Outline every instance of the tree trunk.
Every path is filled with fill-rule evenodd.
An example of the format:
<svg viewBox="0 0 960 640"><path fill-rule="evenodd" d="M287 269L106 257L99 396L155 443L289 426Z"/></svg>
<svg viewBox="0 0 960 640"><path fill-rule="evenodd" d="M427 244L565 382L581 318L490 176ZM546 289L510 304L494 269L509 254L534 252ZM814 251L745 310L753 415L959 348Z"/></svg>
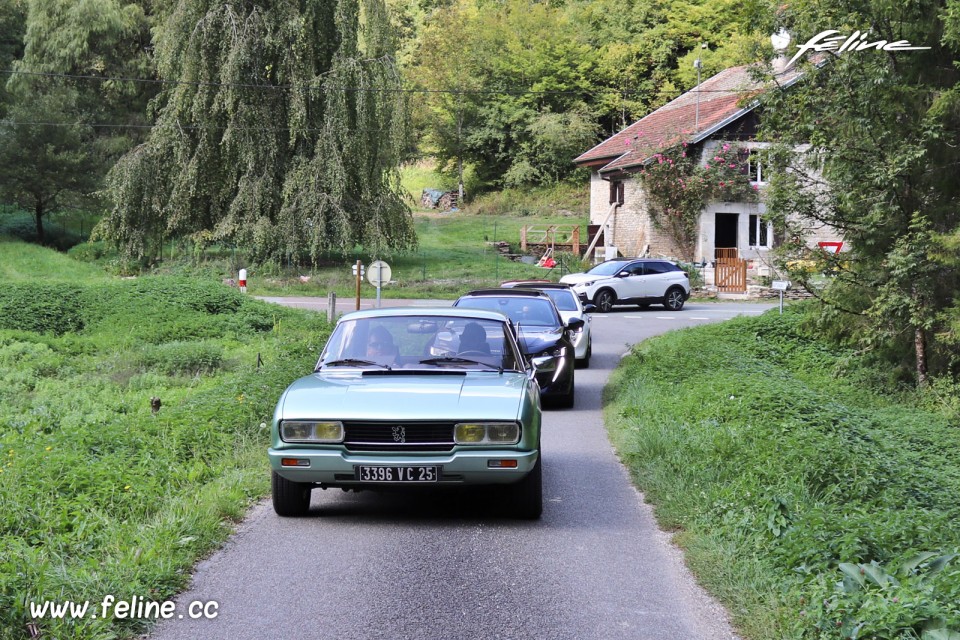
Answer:
<svg viewBox="0 0 960 640"><path fill-rule="evenodd" d="M927 363L925 330L918 326L915 330L915 338L916 368L918 385L922 387L927 385Z"/></svg>
<svg viewBox="0 0 960 640"><path fill-rule="evenodd" d="M43 245L45 244L45 238L42 217L43 219L44 212L43 203L38 200L35 205L35 215L37 238L38 244Z"/></svg>

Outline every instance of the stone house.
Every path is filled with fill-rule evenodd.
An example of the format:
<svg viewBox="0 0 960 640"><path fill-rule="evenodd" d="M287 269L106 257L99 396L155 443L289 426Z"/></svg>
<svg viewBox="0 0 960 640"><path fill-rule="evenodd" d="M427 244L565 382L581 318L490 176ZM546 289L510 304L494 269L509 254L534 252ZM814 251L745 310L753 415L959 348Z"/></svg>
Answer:
<svg viewBox="0 0 960 640"><path fill-rule="evenodd" d="M744 154L742 171L748 174L760 197L757 202L709 202L700 215L694 255L686 258L707 264L707 285L714 284L713 266L721 262L737 260L736 269L744 272L729 290L745 287L745 280L755 276L774 276L769 258L770 250L778 243L771 224L765 217L763 194L769 176L765 174L763 150L770 144L755 140L761 115L756 97L767 88L752 77L745 65L724 70L577 157L573 163L591 170L590 223L602 226L604 246L596 248L595 257L602 258L621 256L659 256L681 259L683 254L669 235L656 228L650 215L644 185L638 174L660 152L683 143L687 144L687 153L698 153L702 165L726 144L736 145ZM821 242L835 243L842 240L837 230L810 222L804 225L808 244L814 248ZM801 73L792 69L780 73L776 79L778 87L788 87L801 77Z"/></svg>

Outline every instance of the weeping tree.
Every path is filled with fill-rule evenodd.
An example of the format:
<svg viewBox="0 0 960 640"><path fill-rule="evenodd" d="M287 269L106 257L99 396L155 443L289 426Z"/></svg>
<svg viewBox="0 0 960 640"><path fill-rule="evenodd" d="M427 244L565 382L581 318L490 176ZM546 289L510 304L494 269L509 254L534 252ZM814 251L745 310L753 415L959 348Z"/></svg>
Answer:
<svg viewBox="0 0 960 640"><path fill-rule="evenodd" d="M214 242L235 242L259 261L287 257L315 261L321 252L351 249L359 243L376 256L417 244L410 211L402 196L397 171L407 139L405 98L395 66L388 17L382 0L181 0L158 30L155 43L158 73L166 84L152 106L157 120L149 139L126 154L109 172L105 192L113 205L96 230L96 236L115 242L129 258L149 257L164 238L187 238L202 246Z"/></svg>

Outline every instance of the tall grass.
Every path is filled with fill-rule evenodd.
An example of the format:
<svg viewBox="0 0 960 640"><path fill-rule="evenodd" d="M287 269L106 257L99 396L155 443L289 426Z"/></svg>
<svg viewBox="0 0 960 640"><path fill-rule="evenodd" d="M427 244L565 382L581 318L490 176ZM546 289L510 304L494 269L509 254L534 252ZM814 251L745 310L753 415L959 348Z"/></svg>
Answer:
<svg viewBox="0 0 960 640"><path fill-rule="evenodd" d="M58 253L49 249L8 237L0 236L0 281L5 283L16 282L91 282L105 279L107 275L103 268L97 265L75 261L64 254Z"/></svg>
<svg viewBox="0 0 960 640"><path fill-rule="evenodd" d="M269 486L264 456L269 437L261 423L268 423L278 395L292 379L310 370L329 329L323 317L264 304L219 284L160 277L98 282L92 275L86 283L21 282L0 289L0 639L26 638L30 603L49 599L100 602L105 595L163 601L183 588L193 562L220 544L251 502L264 494ZM142 631L142 620L87 619L35 620L44 637L81 639L127 637ZM27 253L48 266L67 257ZM58 309L48 314L52 300Z"/></svg>
<svg viewBox="0 0 960 640"><path fill-rule="evenodd" d="M636 346L613 376L605 392L607 418L612 440L665 527L682 530L678 540L688 549L688 560L705 584L723 600L748 638L920 638L925 630L941 624L960 633L960 562L951 556L960 550L960 434L955 414L917 397L870 391L863 381L870 378L856 355L821 342L803 330L802 314L795 311L672 333Z"/></svg>

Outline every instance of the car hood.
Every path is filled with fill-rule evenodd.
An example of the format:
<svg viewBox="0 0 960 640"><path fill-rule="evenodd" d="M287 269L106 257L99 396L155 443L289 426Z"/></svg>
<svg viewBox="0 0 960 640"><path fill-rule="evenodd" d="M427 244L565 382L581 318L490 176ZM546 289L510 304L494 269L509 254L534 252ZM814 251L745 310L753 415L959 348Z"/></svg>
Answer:
<svg viewBox="0 0 960 640"><path fill-rule="evenodd" d="M611 276L601 276L584 273L578 273L574 274L569 274L561 277L560 282L573 285L595 281L608 278Z"/></svg>
<svg viewBox="0 0 960 640"><path fill-rule="evenodd" d="M528 355L532 355L554 347L563 339L564 329L555 329L540 327L525 327L521 324L519 327L519 345L523 353Z"/></svg>
<svg viewBox="0 0 960 640"><path fill-rule="evenodd" d="M526 389L527 379L523 373L470 372L465 375L453 372L430 375L408 372L400 374L373 374L363 375L359 372L317 373L297 380L287 388L277 407L279 419L396 420L445 420L474 419L517 420Z"/></svg>

